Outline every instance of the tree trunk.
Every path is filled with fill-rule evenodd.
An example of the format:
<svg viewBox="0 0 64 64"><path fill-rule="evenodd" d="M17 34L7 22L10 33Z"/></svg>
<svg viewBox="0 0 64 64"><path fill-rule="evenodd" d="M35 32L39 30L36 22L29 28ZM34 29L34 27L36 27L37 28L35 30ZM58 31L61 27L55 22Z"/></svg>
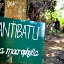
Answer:
<svg viewBox="0 0 64 64"><path fill-rule="evenodd" d="M18 19L26 19L26 0L5 0L5 17Z"/></svg>

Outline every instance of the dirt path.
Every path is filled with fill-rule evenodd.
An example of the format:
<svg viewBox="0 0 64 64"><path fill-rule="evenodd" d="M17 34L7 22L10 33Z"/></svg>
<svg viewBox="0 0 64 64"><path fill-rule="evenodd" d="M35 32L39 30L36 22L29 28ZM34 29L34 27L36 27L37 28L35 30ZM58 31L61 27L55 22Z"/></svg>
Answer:
<svg viewBox="0 0 64 64"><path fill-rule="evenodd" d="M64 64L64 42L63 38L61 38L53 36L49 37L51 36L46 35L44 45L43 58L43 60L44 64ZM61 43L61 41L62 41L62 42Z"/></svg>

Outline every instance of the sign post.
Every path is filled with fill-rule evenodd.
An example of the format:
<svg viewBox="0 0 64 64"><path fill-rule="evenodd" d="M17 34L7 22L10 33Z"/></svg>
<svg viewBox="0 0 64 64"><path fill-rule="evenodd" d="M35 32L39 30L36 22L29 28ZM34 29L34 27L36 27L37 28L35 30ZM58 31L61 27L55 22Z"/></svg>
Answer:
<svg viewBox="0 0 64 64"><path fill-rule="evenodd" d="M12 63L20 64L18 63L23 64L42 64L42 60L43 48L44 39L45 27L45 23L39 22L30 21L26 20L21 20L6 18L0 17L0 63L10 63L14 64Z"/></svg>

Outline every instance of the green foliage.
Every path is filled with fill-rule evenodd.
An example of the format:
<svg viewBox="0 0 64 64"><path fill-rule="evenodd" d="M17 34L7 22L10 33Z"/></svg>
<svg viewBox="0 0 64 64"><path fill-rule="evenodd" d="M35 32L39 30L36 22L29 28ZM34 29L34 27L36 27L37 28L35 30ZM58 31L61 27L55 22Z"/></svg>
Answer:
<svg viewBox="0 0 64 64"><path fill-rule="evenodd" d="M49 24L51 24L54 18L58 16L56 15L55 11L56 1L54 0L52 0L48 2L50 4L46 6L48 6L45 12L46 23Z"/></svg>
<svg viewBox="0 0 64 64"><path fill-rule="evenodd" d="M52 11L52 17L55 18L61 19L62 18L61 14L63 13L60 11L56 12L58 11L54 11L53 13Z"/></svg>
<svg viewBox="0 0 64 64"><path fill-rule="evenodd" d="M64 18L60 19L61 28L62 27L64 26Z"/></svg>

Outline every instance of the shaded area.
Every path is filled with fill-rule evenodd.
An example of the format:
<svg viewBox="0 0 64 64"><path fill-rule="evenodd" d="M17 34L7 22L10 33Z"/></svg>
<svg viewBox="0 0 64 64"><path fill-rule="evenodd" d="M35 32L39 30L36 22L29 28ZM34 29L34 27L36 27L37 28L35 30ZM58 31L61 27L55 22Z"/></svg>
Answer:
<svg viewBox="0 0 64 64"><path fill-rule="evenodd" d="M43 63L41 64L45 63L43 64L64 64L64 38L59 36L60 37L53 35L48 35L50 34L47 35L46 33L44 45L43 58ZM59 35L61 35L60 33ZM64 34L63 33L63 35L64 35Z"/></svg>
<svg viewBox="0 0 64 64"><path fill-rule="evenodd" d="M4 6L5 8L4 0L0 0L0 16L4 17Z"/></svg>

